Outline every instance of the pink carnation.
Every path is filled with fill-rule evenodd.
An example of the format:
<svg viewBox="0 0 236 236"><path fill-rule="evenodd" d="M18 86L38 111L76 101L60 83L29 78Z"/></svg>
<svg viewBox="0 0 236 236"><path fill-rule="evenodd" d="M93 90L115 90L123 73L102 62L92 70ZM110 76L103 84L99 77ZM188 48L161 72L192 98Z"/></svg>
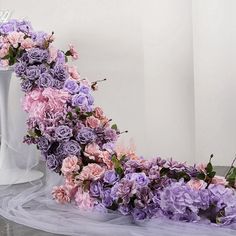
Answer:
<svg viewBox="0 0 236 236"><path fill-rule="evenodd" d="M94 109L95 117L99 119L103 119L104 118L104 114L102 108L98 107L97 107Z"/></svg>
<svg viewBox="0 0 236 236"><path fill-rule="evenodd" d="M5 67L8 67L9 66L9 62L6 58L5 60L0 60L0 66ZM4 68L6 69L8 68Z"/></svg>
<svg viewBox="0 0 236 236"><path fill-rule="evenodd" d="M35 44L31 38L28 38L24 39L21 43L21 48L28 50L26 49L32 49L30 48L34 47Z"/></svg>
<svg viewBox="0 0 236 236"><path fill-rule="evenodd" d="M85 153L83 153L91 159L95 160L97 156L99 156L101 152L99 146L95 143L91 143L93 144L88 144L85 148Z"/></svg>
<svg viewBox="0 0 236 236"><path fill-rule="evenodd" d="M108 168L109 169L113 169L114 167L113 162L111 160L111 156L109 152L107 151L103 151L99 156L101 159L103 163L105 163Z"/></svg>
<svg viewBox="0 0 236 236"><path fill-rule="evenodd" d="M58 50L53 46L52 45L47 49L49 50L49 54L48 63L50 63L56 60L57 56L57 54Z"/></svg>
<svg viewBox="0 0 236 236"><path fill-rule="evenodd" d="M71 54L73 59L77 60L79 56L78 53L73 45L70 44L69 46L69 50Z"/></svg>
<svg viewBox="0 0 236 236"><path fill-rule="evenodd" d="M80 76L78 72L77 71L76 67L74 66L67 66L68 70L69 73L71 78L75 80L79 80L80 78Z"/></svg>
<svg viewBox="0 0 236 236"><path fill-rule="evenodd" d="M212 180L212 184L220 185L224 185L224 186L228 184L228 181L224 178L226 177L218 176L216 175Z"/></svg>
<svg viewBox="0 0 236 236"><path fill-rule="evenodd" d="M199 190L205 188L207 184L206 183L205 181L201 180L196 180L192 179L187 183L190 188L195 190Z"/></svg>
<svg viewBox="0 0 236 236"><path fill-rule="evenodd" d="M0 58L1 58L5 57L8 53L10 45L9 43L4 43L0 50Z"/></svg>
<svg viewBox="0 0 236 236"><path fill-rule="evenodd" d="M53 187L53 189L52 194L54 199L59 203L64 204L70 202L70 200L69 191L63 186L57 186Z"/></svg>
<svg viewBox="0 0 236 236"><path fill-rule="evenodd" d="M100 121L96 118L93 116L91 116L87 118L86 121L86 125L89 126L89 127L94 129L95 128L99 127L100 123Z"/></svg>
<svg viewBox="0 0 236 236"><path fill-rule="evenodd" d="M63 160L62 166L61 170L64 175L71 173L74 171L76 171L80 169L79 165L78 164L78 158L75 156L69 156Z"/></svg>
<svg viewBox="0 0 236 236"><path fill-rule="evenodd" d="M102 167L97 164L91 163L93 164L89 164L83 168L83 169L79 176L79 179L83 181L86 180L97 180L104 174L105 170L106 169Z"/></svg>
<svg viewBox="0 0 236 236"><path fill-rule="evenodd" d="M86 210L90 209L94 207L94 200L90 197L89 193L84 191L80 188L79 188L75 195L75 201L77 205L80 209Z"/></svg>
<svg viewBox="0 0 236 236"><path fill-rule="evenodd" d="M16 31L9 33L7 37L8 40L13 47L16 48L19 46L19 43L23 42L25 34L21 32L14 32Z"/></svg>
<svg viewBox="0 0 236 236"><path fill-rule="evenodd" d="M202 172L205 173L206 173L205 167L206 169L207 165L203 163L201 163L196 166L197 170Z"/></svg>

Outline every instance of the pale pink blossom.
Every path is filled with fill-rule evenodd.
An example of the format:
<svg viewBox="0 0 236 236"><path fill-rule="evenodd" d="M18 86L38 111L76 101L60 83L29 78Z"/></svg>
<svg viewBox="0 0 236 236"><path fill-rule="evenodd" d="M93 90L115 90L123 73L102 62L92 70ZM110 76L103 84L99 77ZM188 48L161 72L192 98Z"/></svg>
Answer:
<svg viewBox="0 0 236 236"><path fill-rule="evenodd" d="M64 175L70 174L71 173L75 171L78 171L80 168L78 164L78 158L75 156L69 156L65 158L62 163L62 167L61 170Z"/></svg>
<svg viewBox="0 0 236 236"><path fill-rule="evenodd" d="M2 60L0 60L0 66L4 67L8 67L9 65L9 61L6 59Z"/></svg>
<svg viewBox="0 0 236 236"><path fill-rule="evenodd" d="M204 169L208 166L204 163L201 163L196 166L196 167L198 171L202 171L200 172L206 173L206 169Z"/></svg>
<svg viewBox="0 0 236 236"><path fill-rule="evenodd" d="M90 196L88 192L82 190L82 188L79 188L75 195L75 201L78 207L83 210L88 210L94 207L94 201Z"/></svg>
<svg viewBox="0 0 236 236"><path fill-rule="evenodd" d="M213 184L220 185L224 185L224 186L228 184L228 181L224 178L226 177L221 176L217 176L217 174L212 180L211 184L212 183Z"/></svg>
<svg viewBox="0 0 236 236"><path fill-rule="evenodd" d="M83 181L86 180L97 180L104 174L105 170L106 169L102 167L97 164L93 163L91 164L89 164L82 169L82 171L79 176L79 179Z"/></svg>
<svg viewBox="0 0 236 236"><path fill-rule="evenodd" d="M202 180L192 179L186 184L192 189L197 190L204 189L206 186L207 185L205 181Z"/></svg>
<svg viewBox="0 0 236 236"><path fill-rule="evenodd" d="M57 56L57 53L58 51L54 46L50 45L48 49L49 51L48 63L50 63L56 60Z"/></svg>
<svg viewBox="0 0 236 236"><path fill-rule="evenodd" d="M101 159L103 163L105 163L108 169L113 169L114 167L113 162L111 160L111 156L109 152L108 151L105 151L101 152L99 156Z"/></svg>
<svg viewBox="0 0 236 236"><path fill-rule="evenodd" d="M5 43L5 45L4 43L0 50L0 58L2 58L6 56L7 55L8 55L10 44L9 43Z"/></svg>
<svg viewBox="0 0 236 236"><path fill-rule="evenodd" d="M69 191L63 186L57 186L53 187L53 189L52 194L54 199L59 203L64 204L70 202L70 200Z"/></svg>
<svg viewBox="0 0 236 236"><path fill-rule="evenodd" d="M13 47L16 48L20 45L18 44L21 43L24 39L25 34L21 32L14 32L16 31L9 33L7 37L8 40Z"/></svg>
<svg viewBox="0 0 236 236"><path fill-rule="evenodd" d="M29 49L33 48L35 45L34 41L30 38L28 38L24 39L21 43L21 48L26 49L26 50Z"/></svg>
<svg viewBox="0 0 236 236"><path fill-rule="evenodd" d="M80 76L77 70L76 66L67 66L68 71L71 78L75 80L80 80Z"/></svg>
<svg viewBox="0 0 236 236"><path fill-rule="evenodd" d="M99 146L95 143L90 143L92 144L88 144L85 148L85 156L89 157L91 159L95 160L97 156L98 157L99 156L101 152Z"/></svg>
<svg viewBox="0 0 236 236"><path fill-rule="evenodd" d="M79 56L78 53L73 45L70 44L69 46L69 50L73 59L77 60Z"/></svg>
<svg viewBox="0 0 236 236"><path fill-rule="evenodd" d="M94 109L95 117L99 119L103 119L104 117L104 113L101 107L97 107Z"/></svg>
<svg viewBox="0 0 236 236"><path fill-rule="evenodd" d="M89 116L91 117L87 117L86 121L86 125L89 126L89 127L94 129L95 128L99 127L100 123L99 119L98 119L93 116Z"/></svg>

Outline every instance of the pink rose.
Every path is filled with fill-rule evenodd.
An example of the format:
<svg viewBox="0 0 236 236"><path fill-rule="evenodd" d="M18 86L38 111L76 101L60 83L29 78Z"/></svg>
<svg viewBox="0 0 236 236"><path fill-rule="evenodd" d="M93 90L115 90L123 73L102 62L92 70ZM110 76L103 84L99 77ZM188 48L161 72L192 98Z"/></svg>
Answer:
<svg viewBox="0 0 236 236"><path fill-rule="evenodd" d="M9 33L7 37L8 40L13 47L16 48L20 45L18 44L21 43L24 39L25 34L21 32L14 32L16 31Z"/></svg>
<svg viewBox="0 0 236 236"><path fill-rule="evenodd" d="M91 116L87 118L86 121L86 125L89 126L89 127L94 129L95 128L99 127L100 123L100 121L96 118L93 116Z"/></svg>
<svg viewBox="0 0 236 236"><path fill-rule="evenodd" d="M69 50L73 59L77 60L79 56L78 53L73 45L70 44L69 46Z"/></svg>
<svg viewBox="0 0 236 236"><path fill-rule="evenodd" d="M83 181L86 180L96 180L100 178L104 173L105 171L106 170L97 164L91 163L93 164L89 164L82 169L82 171L79 176L79 179Z"/></svg>
<svg viewBox="0 0 236 236"><path fill-rule="evenodd" d="M88 144L85 148L85 156L89 157L91 159L95 160L96 157L100 155L101 152L99 146L95 143L91 143L93 144Z"/></svg>
<svg viewBox="0 0 236 236"><path fill-rule="evenodd" d="M198 190L205 188L207 184L203 180L191 179L187 184L191 189Z"/></svg>
<svg viewBox="0 0 236 236"><path fill-rule="evenodd" d="M35 44L31 38L28 38L24 39L21 43L21 48L26 49L26 50L29 49L33 48Z"/></svg>
<svg viewBox="0 0 236 236"><path fill-rule="evenodd" d="M80 76L78 72L77 71L76 67L74 66L67 66L69 74L70 74L71 78L75 80L79 80L80 78Z"/></svg>
<svg viewBox="0 0 236 236"><path fill-rule="evenodd" d="M224 178L226 177L218 176L216 175L212 180L211 184L212 183L213 184L220 185L224 185L224 186L228 184L228 181Z"/></svg>
<svg viewBox="0 0 236 236"><path fill-rule="evenodd" d="M53 189L52 194L54 199L59 203L64 204L70 202L69 191L63 186L57 186L53 187Z"/></svg>
<svg viewBox="0 0 236 236"><path fill-rule="evenodd" d="M66 175L75 171L78 171L80 168L78 164L78 158L75 156L69 156L63 160L62 166L61 170L64 175Z"/></svg>
<svg viewBox="0 0 236 236"><path fill-rule="evenodd" d="M105 163L108 168L109 169L113 169L114 167L113 162L111 160L111 156L109 152L105 151L103 151L99 156L103 162L104 163Z"/></svg>
<svg viewBox="0 0 236 236"><path fill-rule="evenodd" d="M57 54L58 50L53 46L52 45L47 49L49 50L49 54L48 63L50 63L56 60L57 56Z"/></svg>
<svg viewBox="0 0 236 236"><path fill-rule="evenodd" d="M89 193L84 191L80 188L79 188L75 195L75 201L77 205L80 209L86 210L90 209L94 207L94 200L90 197Z"/></svg>
<svg viewBox="0 0 236 236"><path fill-rule="evenodd" d="M98 107L97 107L94 109L95 117L99 119L103 119L104 118L104 114L102 108Z"/></svg>

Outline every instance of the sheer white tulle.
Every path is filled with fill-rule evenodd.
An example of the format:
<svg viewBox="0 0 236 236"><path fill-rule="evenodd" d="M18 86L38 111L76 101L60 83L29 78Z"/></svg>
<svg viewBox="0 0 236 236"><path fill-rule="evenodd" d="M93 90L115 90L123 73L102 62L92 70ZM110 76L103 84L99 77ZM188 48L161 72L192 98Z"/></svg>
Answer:
<svg viewBox="0 0 236 236"><path fill-rule="evenodd" d="M78 209L72 204L62 205L57 203L52 199L51 190L53 186L59 184L63 180L58 175L47 171L44 178L31 183L6 186L0 186L0 215L8 219L24 225L57 234L70 235L84 235L103 236L107 235L144 236L155 235L166 236L189 235L193 236L197 235L206 236L212 235L217 236L224 236L235 235L236 231L234 230L209 225L189 223L180 223L162 219L158 219L147 221L140 223L134 223L130 217L111 212L112 213L85 212ZM19 88L19 82L15 76L13 76L10 89L9 108L9 118L8 122L9 140L7 140L9 147L11 147L12 157L16 166L23 168L27 171L38 166L39 162L39 154L34 147L30 147L22 143L21 141L26 131L26 124L25 126L26 116L20 107L22 94Z"/></svg>

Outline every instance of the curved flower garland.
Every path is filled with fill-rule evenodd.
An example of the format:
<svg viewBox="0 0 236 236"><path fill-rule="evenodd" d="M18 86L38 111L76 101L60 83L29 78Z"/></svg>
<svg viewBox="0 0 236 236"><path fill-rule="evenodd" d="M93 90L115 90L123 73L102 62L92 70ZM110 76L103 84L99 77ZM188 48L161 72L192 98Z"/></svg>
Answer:
<svg viewBox="0 0 236 236"><path fill-rule="evenodd" d="M232 165L225 178L216 176L211 163L211 158L207 165L189 166L184 163L179 163L172 160L163 160L159 157L149 161L139 157L131 150L122 149L115 146L118 137L121 133L115 124L110 126L110 120L106 117L100 107L95 107L92 91L96 90L98 81L91 83L85 79L81 79L75 67L68 64L68 56L77 59L79 55L71 44L66 52L57 49L53 46L54 34L47 34L43 32L37 32L33 30L30 23L26 21L11 20L8 22L0 25L0 62L3 67L14 65L15 74L21 79L21 87L25 94L23 105L24 110L28 113L28 134L24 137L24 142L37 145L48 168L64 176L65 185L54 187L52 194L56 201L60 203L72 203L83 209L95 209L101 211L117 210L124 215L132 215L135 220L140 220L161 217L182 221L199 221L203 219L209 222L233 226L236 222L236 199L235 186L236 168Z"/></svg>

